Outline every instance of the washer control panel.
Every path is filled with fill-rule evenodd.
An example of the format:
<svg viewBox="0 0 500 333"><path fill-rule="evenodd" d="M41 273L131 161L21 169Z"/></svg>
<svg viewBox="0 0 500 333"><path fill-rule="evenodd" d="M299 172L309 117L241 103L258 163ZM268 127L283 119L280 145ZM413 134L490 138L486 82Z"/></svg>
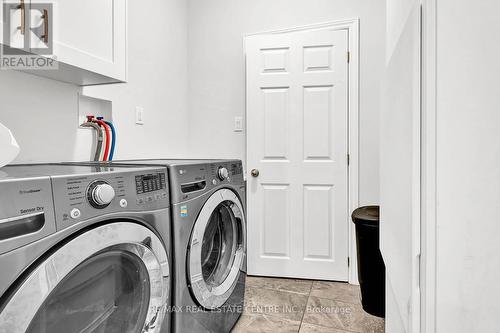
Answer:
<svg viewBox="0 0 500 333"><path fill-rule="evenodd" d="M173 204L183 201L190 200L199 196L208 191L221 186L237 186L244 184L242 163L238 160L222 160L218 161L211 161L203 163L183 164L170 166L170 187L172 198L171 200Z"/></svg>
<svg viewBox="0 0 500 333"><path fill-rule="evenodd" d="M229 172L227 168L222 166L218 168L217 175L219 179L219 180L223 181L228 179L229 177Z"/></svg>
<svg viewBox="0 0 500 333"><path fill-rule="evenodd" d="M243 177L243 170L241 162L237 161L238 162L229 161L231 162L226 162L218 164L214 163L209 166L209 172L210 170L213 185L216 185L220 183L231 183L234 181L241 181Z"/></svg>

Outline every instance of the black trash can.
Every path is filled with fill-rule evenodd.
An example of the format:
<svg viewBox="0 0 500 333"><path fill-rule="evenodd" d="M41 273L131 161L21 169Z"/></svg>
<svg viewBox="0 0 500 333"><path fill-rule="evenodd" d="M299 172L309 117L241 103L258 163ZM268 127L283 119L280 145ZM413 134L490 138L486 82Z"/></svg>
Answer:
<svg viewBox="0 0 500 333"><path fill-rule="evenodd" d="M370 314L380 317L385 317L385 267L380 250L379 243L379 206L367 206L356 209L352 214L352 219L356 226L356 236L358 267L358 275L361 291L363 309Z"/></svg>

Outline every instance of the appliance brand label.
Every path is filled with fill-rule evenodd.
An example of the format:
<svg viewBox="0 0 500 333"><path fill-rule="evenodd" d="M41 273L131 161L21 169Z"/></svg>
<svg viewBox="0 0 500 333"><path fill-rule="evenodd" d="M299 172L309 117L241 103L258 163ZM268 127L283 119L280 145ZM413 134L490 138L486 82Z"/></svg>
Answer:
<svg viewBox="0 0 500 333"><path fill-rule="evenodd" d="M20 190L19 193L20 195L27 194L38 193L42 191L41 189L31 189L27 190Z"/></svg>

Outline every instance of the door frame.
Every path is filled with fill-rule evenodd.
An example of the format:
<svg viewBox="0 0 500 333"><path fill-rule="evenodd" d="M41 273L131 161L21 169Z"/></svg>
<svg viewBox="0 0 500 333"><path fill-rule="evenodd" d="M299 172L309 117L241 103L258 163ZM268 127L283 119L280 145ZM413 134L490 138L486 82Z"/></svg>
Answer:
<svg viewBox="0 0 500 333"><path fill-rule="evenodd" d="M437 97L437 11L437 0L422 0L421 63L421 129L421 207L420 244L421 248L420 267L420 318L416 318L417 323L413 322L413 327L417 332L418 324L421 332L430 333L436 333L436 322L437 248L436 240L437 230L437 203L436 192L437 182L436 178L437 162L437 107L436 103Z"/></svg>
<svg viewBox="0 0 500 333"><path fill-rule="evenodd" d="M245 42L247 37L259 35L267 35L306 31L335 30L346 30L348 33L348 50L349 54L348 71L348 98L347 102L348 110L348 152L349 156L348 173L348 205L349 209L347 222L348 226L348 282L351 284L359 284L357 270L357 257L355 233L355 227L350 218L351 213L359 206L359 18L353 18L351 19L340 20L289 28L246 34L243 37L243 48L245 63L245 88L247 83L246 68L246 57ZM248 172L248 131L245 131L245 168ZM247 97L245 92L245 128L247 128ZM249 195L247 187L247 196Z"/></svg>

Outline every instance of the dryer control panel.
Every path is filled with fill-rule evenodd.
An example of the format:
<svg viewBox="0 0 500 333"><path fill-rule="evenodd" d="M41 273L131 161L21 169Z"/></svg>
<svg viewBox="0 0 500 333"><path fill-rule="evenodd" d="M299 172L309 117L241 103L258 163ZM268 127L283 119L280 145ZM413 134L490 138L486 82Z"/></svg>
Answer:
<svg viewBox="0 0 500 333"><path fill-rule="evenodd" d="M53 176L52 178L57 229L60 230L80 221L106 214L151 210L155 210L170 207L168 188L167 169L160 167L101 167L86 166L86 168L92 169L90 173L68 176Z"/></svg>
<svg viewBox="0 0 500 333"><path fill-rule="evenodd" d="M138 195L141 194L166 189L166 175L163 171L159 173L143 175L139 175L135 177L136 185L136 190Z"/></svg>

